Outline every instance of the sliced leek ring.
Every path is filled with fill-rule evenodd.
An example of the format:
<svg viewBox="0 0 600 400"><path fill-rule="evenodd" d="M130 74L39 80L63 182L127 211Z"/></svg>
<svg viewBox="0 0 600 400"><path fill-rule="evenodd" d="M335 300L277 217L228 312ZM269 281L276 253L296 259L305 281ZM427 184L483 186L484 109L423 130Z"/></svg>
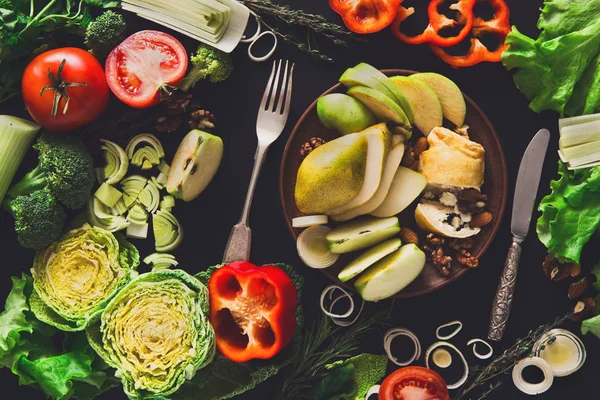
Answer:
<svg viewBox="0 0 600 400"><path fill-rule="evenodd" d="M320 269L326 268L334 264L338 260L339 255L331 253L326 239L326 235L331 229L326 226L321 225L317 225L308 228L299 234L297 241L297 248L298 254L304 263L311 268Z"/></svg>
<svg viewBox="0 0 600 400"><path fill-rule="evenodd" d="M310 216L306 216L293 218L292 223L293 228L305 228L316 225L323 225L327 224L328 220L328 215L312 215Z"/></svg>
<svg viewBox="0 0 600 400"><path fill-rule="evenodd" d="M151 134L140 134L131 139L126 148L127 155L133 165L140 167L143 169L149 169L155 165L159 165L161 160L165 155L163 147L157 137ZM139 146L145 143L145 146L141 147Z"/></svg>
<svg viewBox="0 0 600 400"><path fill-rule="evenodd" d="M106 163L105 168L100 168L96 175L101 176L103 181L109 184L113 185L119 182L126 175L129 165L129 160L126 151L117 144L108 140L100 139L103 144L99 147L104 151L104 156Z"/></svg>
<svg viewBox="0 0 600 400"><path fill-rule="evenodd" d="M183 238L183 229L173 214L166 210L158 210L153 216L153 228L155 239L155 247L158 252L170 252L177 248L180 244Z"/></svg>

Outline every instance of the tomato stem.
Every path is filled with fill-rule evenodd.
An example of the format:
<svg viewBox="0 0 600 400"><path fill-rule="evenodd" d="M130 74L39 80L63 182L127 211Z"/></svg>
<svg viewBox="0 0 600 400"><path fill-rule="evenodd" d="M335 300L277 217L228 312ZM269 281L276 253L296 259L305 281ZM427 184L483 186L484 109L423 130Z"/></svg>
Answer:
<svg viewBox="0 0 600 400"><path fill-rule="evenodd" d="M46 90L50 90L54 91L53 105L51 115L55 118L58 111L58 108L61 98L65 98L66 101L62 113L66 114L70 102L70 98L66 90L70 87L84 87L88 85L85 82L81 83L65 81L62 76L63 71L66 64L66 59L63 59L55 76L51 71L49 66L48 69L48 77L52 83L43 87L40 92L41 97Z"/></svg>

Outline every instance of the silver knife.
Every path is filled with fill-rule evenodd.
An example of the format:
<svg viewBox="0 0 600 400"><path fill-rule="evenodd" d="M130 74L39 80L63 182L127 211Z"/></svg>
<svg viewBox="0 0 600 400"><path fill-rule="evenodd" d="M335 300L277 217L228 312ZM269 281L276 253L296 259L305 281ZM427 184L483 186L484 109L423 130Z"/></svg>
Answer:
<svg viewBox="0 0 600 400"><path fill-rule="evenodd" d="M540 129L529 144L521 161L518 173L514 197L511 223L512 243L508 252L500 282L498 286L490 317L488 336L490 340L498 341L502 339L510 313L521 252L521 245L528 233L533 209L535 203L543 166L550 138L550 132L546 129Z"/></svg>

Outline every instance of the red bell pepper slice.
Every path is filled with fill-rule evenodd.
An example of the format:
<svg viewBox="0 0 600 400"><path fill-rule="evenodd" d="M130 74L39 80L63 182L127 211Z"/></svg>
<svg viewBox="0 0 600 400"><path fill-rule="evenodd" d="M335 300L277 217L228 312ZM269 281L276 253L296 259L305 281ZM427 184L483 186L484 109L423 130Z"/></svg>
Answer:
<svg viewBox="0 0 600 400"><path fill-rule="evenodd" d="M476 0L459 0L455 3L451 4L449 8L459 13L457 19L452 19L447 17L439 12L439 7L446 0L433 0L429 2L428 10L429 24L423 32L416 36L408 36L400 30L402 23L416 12L413 7L407 8L400 5L395 19L391 26L393 34L399 39L408 44L415 44L432 43L439 46L445 47L455 45L462 41L468 34L471 30L474 21L473 12L473 8ZM456 36L446 37L440 35L440 31L445 28L452 28L459 24L464 25Z"/></svg>
<svg viewBox="0 0 600 400"><path fill-rule="evenodd" d="M378 32L390 25L394 19L398 10L398 7L402 0L329 0L330 7L336 12L341 15L345 25L352 31L356 33L363 34Z"/></svg>
<svg viewBox="0 0 600 400"><path fill-rule="evenodd" d="M254 359L269 359L281 351L293 337L296 327L296 309L298 302L298 293L291 278L282 270L275 266L266 266L258 267L248 262L235 262L218 269L213 273L209 281L210 319L215 331L217 348L227 358L235 362L244 362Z"/></svg>
<svg viewBox="0 0 600 400"><path fill-rule="evenodd" d="M511 29L509 21L510 12L508 7L504 0L476 0L479 1L488 1L494 9L494 15L492 19L486 21L479 17L475 17L472 30L471 46L467 54L459 56L452 56L447 53L439 46L429 45L432 51L445 62L454 67L465 67L472 66L481 62L497 62L501 61L502 54L508 46L504 42ZM479 39L485 33L489 33L500 36L501 43L495 51L490 51Z"/></svg>

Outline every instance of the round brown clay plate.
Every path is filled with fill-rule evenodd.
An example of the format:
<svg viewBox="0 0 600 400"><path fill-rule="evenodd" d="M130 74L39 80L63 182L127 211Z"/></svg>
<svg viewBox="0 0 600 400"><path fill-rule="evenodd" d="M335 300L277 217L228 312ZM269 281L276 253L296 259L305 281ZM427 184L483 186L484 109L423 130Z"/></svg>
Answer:
<svg viewBox="0 0 600 400"><path fill-rule="evenodd" d="M485 149L485 182L481 190L488 196L488 209L494 216L493 222L484 227L474 239L474 245L471 251L476 257L481 257L492 242L500 225L505 206L507 191L507 175L504 155L498 139L490 122L479 107L468 96L464 95L467 106L465 124L469 126L469 134L471 139L483 145ZM318 119L315 100L297 122L288 140L283 156L280 174L280 195L287 224L294 239L303 231L292 227L292 219L303 215L297 208L294 197L297 172L301 162L299 151L302 145L313 137L321 137L328 141L340 137L337 132L324 127ZM454 281L467 272L468 268L454 262L450 275L444 278L433 265L427 265L417 279L394 297L405 298L419 296L439 289ZM341 284L337 278L339 271L361 252L342 255L334 265L321 271L331 280L354 291L352 281ZM401 226L414 227L414 211L417 201L413 205L402 212L399 216ZM382 70L388 76L414 74L413 70ZM333 92L344 92L344 88L340 83L327 90L323 95ZM426 235L417 231L422 239Z"/></svg>

